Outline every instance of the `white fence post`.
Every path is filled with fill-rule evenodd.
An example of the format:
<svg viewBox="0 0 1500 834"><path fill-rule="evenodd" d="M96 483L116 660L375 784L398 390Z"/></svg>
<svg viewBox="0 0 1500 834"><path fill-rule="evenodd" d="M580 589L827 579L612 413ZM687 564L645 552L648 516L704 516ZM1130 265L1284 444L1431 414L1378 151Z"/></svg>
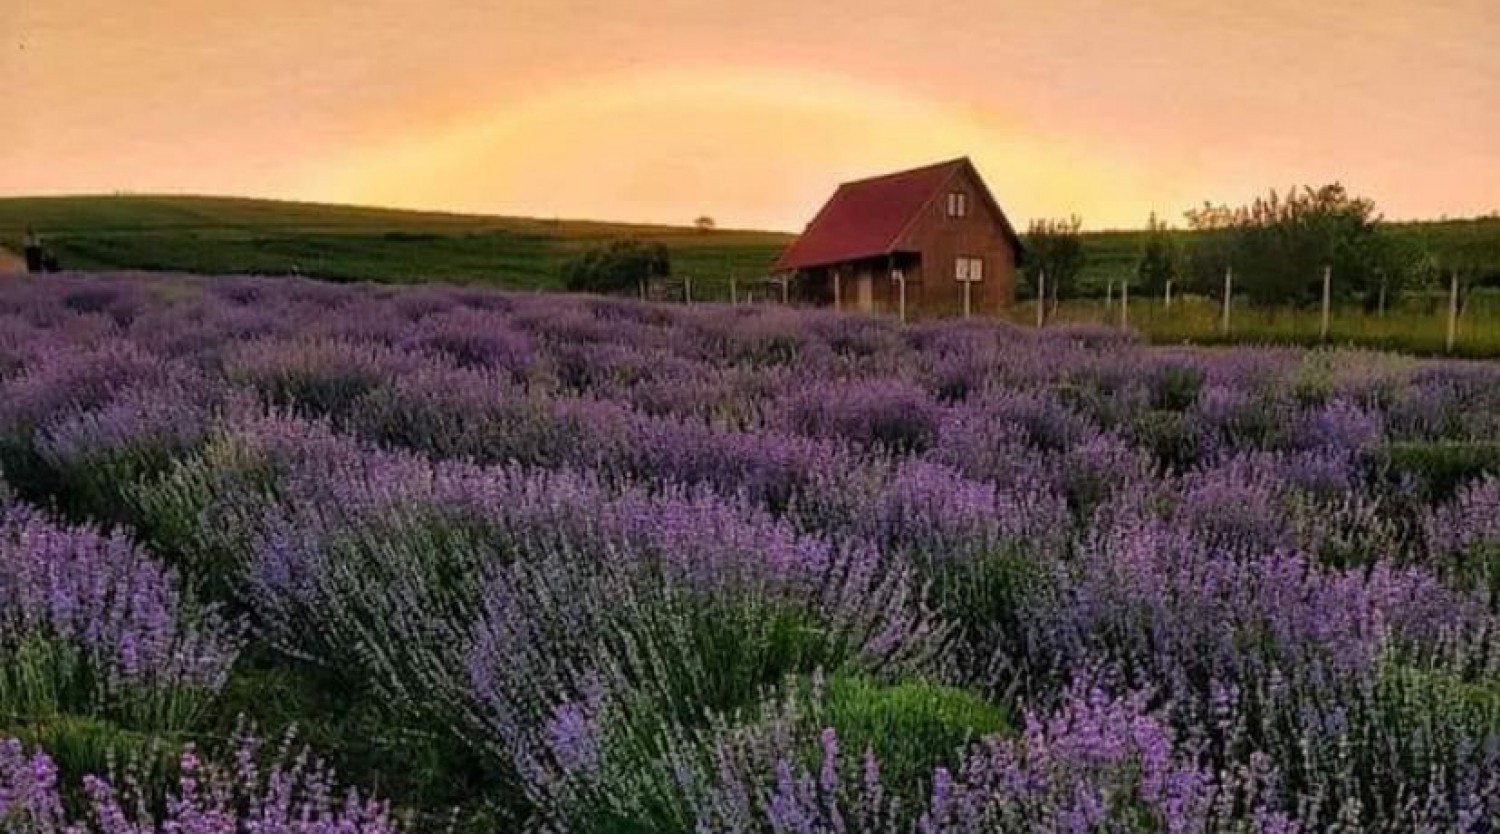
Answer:
<svg viewBox="0 0 1500 834"><path fill-rule="evenodd" d="M1232 288L1232 267L1226 267L1224 282L1223 301L1221 324L1221 332L1227 336L1231 331L1231 310Z"/></svg>
<svg viewBox="0 0 1500 834"><path fill-rule="evenodd" d="M906 304L906 284L904 276L904 272L900 269L896 269L892 271L892 277L898 286L898 310L899 320L902 325L905 325L907 321Z"/></svg>
<svg viewBox="0 0 1500 834"><path fill-rule="evenodd" d="M1172 293L1173 283L1171 279L1168 279L1165 284L1164 297L1164 309L1170 310L1172 303Z"/></svg>
<svg viewBox="0 0 1500 834"><path fill-rule="evenodd" d="M1458 274L1456 269L1451 271L1449 309L1446 339L1446 351L1450 353L1453 351L1456 341L1459 307L1459 295Z"/></svg>
<svg viewBox="0 0 1500 834"><path fill-rule="evenodd" d="M1329 336L1330 324L1331 296L1331 265L1326 265L1323 274L1322 297L1322 309L1320 329L1320 341L1327 341Z"/></svg>
<svg viewBox="0 0 1500 834"><path fill-rule="evenodd" d="M1037 300L1036 327L1039 329L1044 326L1044 321L1046 298L1046 283L1044 270L1039 271Z"/></svg>

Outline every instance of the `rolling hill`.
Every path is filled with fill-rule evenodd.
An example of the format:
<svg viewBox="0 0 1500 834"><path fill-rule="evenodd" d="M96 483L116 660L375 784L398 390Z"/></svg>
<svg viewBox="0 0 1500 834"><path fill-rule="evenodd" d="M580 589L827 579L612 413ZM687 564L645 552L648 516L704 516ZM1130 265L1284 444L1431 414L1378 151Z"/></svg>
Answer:
<svg viewBox="0 0 1500 834"><path fill-rule="evenodd" d="M610 239L631 236L664 242L672 251L674 272L706 278L761 276L791 236L779 233L731 230L702 231L679 227L468 215L223 197L107 196L0 199L0 245L18 247L28 226L42 232L66 269L136 269L206 273L298 274L342 281L436 281L527 289L556 288L560 263L577 252Z"/></svg>

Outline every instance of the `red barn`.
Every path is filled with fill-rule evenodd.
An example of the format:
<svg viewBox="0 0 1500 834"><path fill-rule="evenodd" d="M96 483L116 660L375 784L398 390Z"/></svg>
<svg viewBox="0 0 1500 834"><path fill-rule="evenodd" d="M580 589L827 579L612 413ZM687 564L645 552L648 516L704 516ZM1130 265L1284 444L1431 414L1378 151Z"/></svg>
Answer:
<svg viewBox="0 0 1500 834"><path fill-rule="evenodd" d="M865 311L896 312L901 305L900 292L904 282L906 312L912 316L964 313L966 288L972 313L998 313L1013 302L1016 275L1022 252L1020 238L967 157L910 170L842 184L795 241L779 256L774 270L791 281L791 293L797 300Z"/></svg>

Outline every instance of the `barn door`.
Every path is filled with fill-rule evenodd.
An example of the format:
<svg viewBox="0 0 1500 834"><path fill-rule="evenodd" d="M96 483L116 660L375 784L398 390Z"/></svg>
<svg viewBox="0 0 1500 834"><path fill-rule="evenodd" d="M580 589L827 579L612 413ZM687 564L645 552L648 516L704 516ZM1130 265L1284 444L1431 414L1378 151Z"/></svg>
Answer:
<svg viewBox="0 0 1500 834"><path fill-rule="evenodd" d="M867 267L859 272L856 281L856 309L862 312L871 312L874 308L873 275Z"/></svg>

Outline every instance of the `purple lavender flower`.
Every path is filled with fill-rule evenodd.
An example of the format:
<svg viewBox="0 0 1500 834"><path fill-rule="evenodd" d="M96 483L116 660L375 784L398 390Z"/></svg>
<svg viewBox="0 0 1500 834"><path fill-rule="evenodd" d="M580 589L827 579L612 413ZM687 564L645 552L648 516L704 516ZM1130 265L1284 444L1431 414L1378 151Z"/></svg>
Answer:
<svg viewBox="0 0 1500 834"><path fill-rule="evenodd" d="M55 764L45 751L27 751L17 739L0 740L0 822L6 830L43 834L216 834L245 831L309 834L396 834L402 829L393 821L388 805L350 790L341 797L334 788L332 772L307 758L307 754L283 755L264 770L254 764L262 746L254 738L240 738L232 766L203 761L191 745L180 755L177 787L162 796L149 795L129 777L116 781L94 773L83 777L83 809L76 815L65 810ZM158 817L147 809L164 808Z"/></svg>
<svg viewBox="0 0 1500 834"><path fill-rule="evenodd" d="M64 693L76 702L63 705L79 709L99 705L131 715L139 712L168 724L162 729L178 729L191 719L196 708L223 685L240 643L235 631L212 610L196 611L182 598L175 575L146 556L120 534L106 536L89 528L61 528L23 507L0 508L0 651L37 658L36 663L64 662L67 656L79 656L93 671L94 691ZM156 704L172 707L170 711L156 710Z"/></svg>

